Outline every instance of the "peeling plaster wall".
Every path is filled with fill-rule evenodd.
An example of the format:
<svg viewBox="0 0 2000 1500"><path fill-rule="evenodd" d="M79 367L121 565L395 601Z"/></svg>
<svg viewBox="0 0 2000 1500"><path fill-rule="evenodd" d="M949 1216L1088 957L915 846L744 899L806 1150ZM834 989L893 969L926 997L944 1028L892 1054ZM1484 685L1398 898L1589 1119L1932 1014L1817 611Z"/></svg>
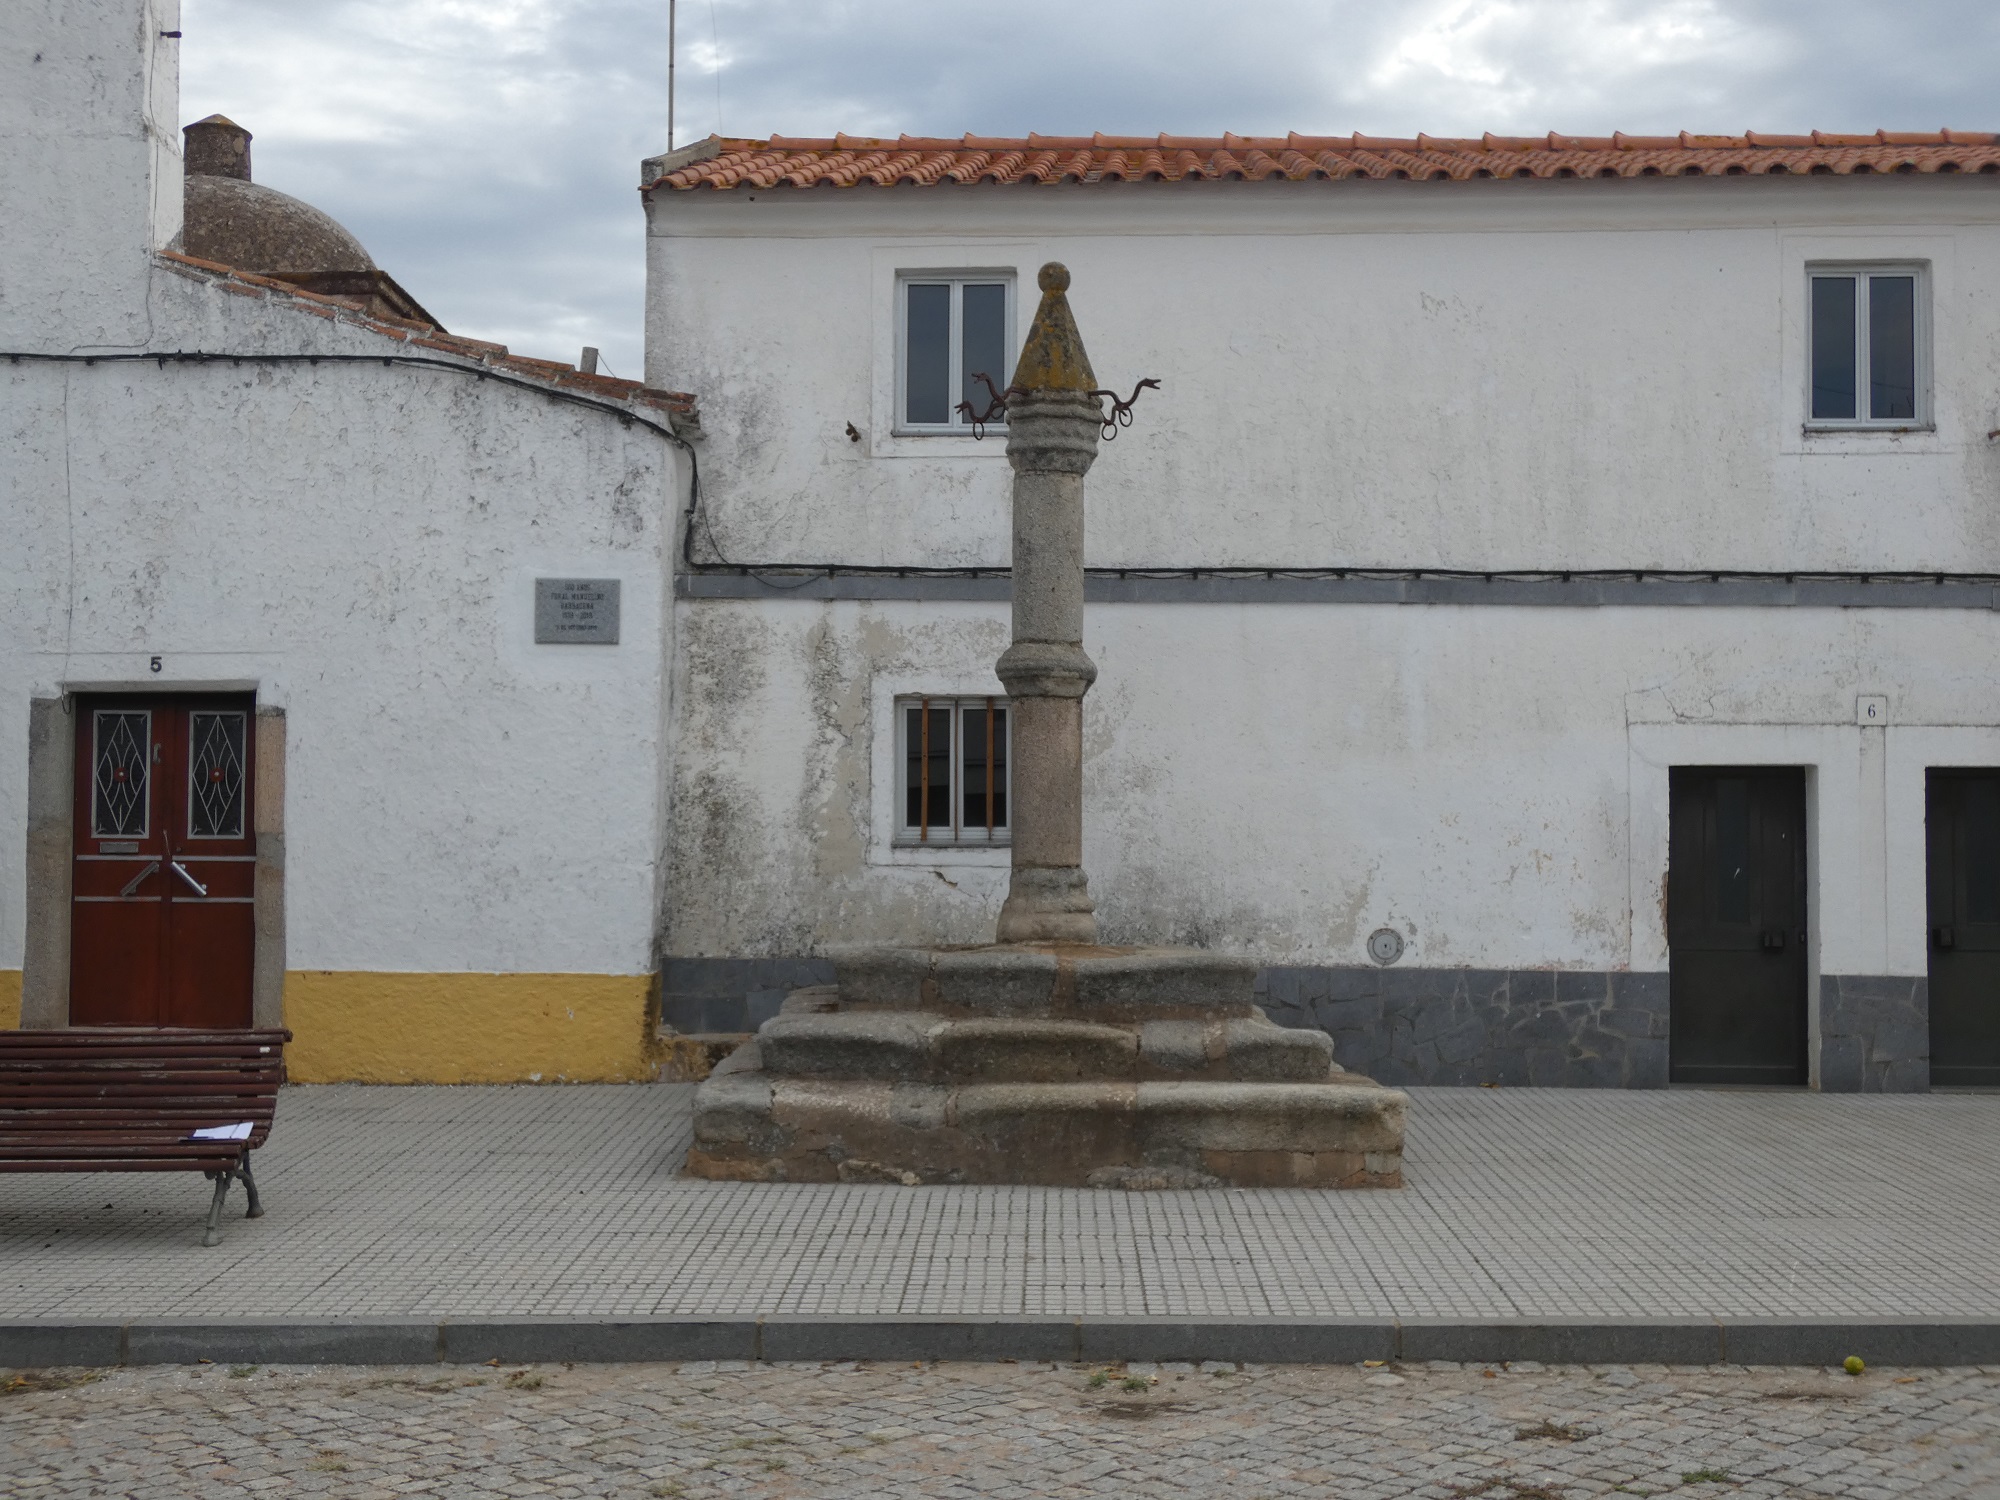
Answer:
<svg viewBox="0 0 2000 1500"><path fill-rule="evenodd" d="M1086 859L1106 941L1176 941L1252 954L1273 965L1365 966L1367 933L1386 924L1405 935L1404 968L1663 970L1668 766L1770 762L1811 767L1815 973L1880 975L1925 973L1923 778L1926 765L2000 764L2000 622L1990 612L1717 608L1619 609L1257 605L1098 605L1087 611L1085 644L1102 673L1085 703ZM998 692L991 664L1007 638L1002 604L684 601L667 952L687 956L794 957L839 941L986 941L1005 889L1005 851L889 851L876 781L893 770L880 751L894 691ZM1887 694L1889 728L1858 727L1856 697Z"/></svg>
<svg viewBox="0 0 2000 1500"><path fill-rule="evenodd" d="M1038 264L1060 258L1074 271L1072 302L1099 378L1124 390L1142 375L1164 380L1090 479L1090 564L2000 570L2000 386L2000 183L1989 177L1864 176L1595 182L1102 184L1059 187L904 187L650 194L648 381L702 392L710 534L731 560L917 564L1005 563L1008 472L1000 442L892 434L896 270L1014 267L1026 318ZM1804 437L1806 263L1820 259L1928 262L1935 310L1936 432Z"/></svg>
<svg viewBox="0 0 2000 1500"><path fill-rule="evenodd" d="M98 687L250 686L288 717L285 826L288 969L643 974L652 971L661 839L662 699L671 615L663 606L677 461L660 436L602 413L454 372L377 365L0 364L0 509L9 531L0 553L0 746L0 918L0 972L21 966L28 701ZM380 336L159 270L150 307L157 348L379 354L400 348ZM623 581L620 645L538 647L531 641L535 576L617 577Z"/></svg>

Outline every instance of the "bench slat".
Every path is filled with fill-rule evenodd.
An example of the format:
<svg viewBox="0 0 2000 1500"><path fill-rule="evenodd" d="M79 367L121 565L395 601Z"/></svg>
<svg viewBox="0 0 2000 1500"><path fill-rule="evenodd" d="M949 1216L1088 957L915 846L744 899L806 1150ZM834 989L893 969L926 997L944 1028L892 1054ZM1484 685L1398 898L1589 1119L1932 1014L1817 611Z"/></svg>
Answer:
<svg viewBox="0 0 2000 1500"><path fill-rule="evenodd" d="M283 1046L291 1037L286 1029L226 1030L132 1028L75 1028L59 1030L0 1033L0 1172L221 1171L235 1166L266 1141L273 1122L278 1087L284 1082ZM252 1133L242 1141L191 1141L185 1138L197 1128L251 1122Z"/></svg>

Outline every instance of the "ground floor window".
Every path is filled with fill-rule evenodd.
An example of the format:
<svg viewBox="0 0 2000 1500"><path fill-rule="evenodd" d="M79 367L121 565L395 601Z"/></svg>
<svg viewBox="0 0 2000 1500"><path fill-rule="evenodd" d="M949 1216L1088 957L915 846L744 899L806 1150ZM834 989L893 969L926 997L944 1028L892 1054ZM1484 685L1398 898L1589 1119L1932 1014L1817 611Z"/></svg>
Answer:
<svg viewBox="0 0 2000 1500"><path fill-rule="evenodd" d="M900 823L894 842L905 845L1006 843L1009 835L1009 707L1006 697L923 697L898 699L897 712Z"/></svg>

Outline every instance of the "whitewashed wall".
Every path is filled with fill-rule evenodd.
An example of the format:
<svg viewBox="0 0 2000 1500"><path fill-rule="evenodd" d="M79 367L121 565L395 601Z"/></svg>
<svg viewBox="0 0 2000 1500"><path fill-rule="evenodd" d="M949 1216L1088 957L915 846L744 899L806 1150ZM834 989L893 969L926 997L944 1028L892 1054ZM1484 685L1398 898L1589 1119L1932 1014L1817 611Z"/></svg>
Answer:
<svg viewBox="0 0 2000 1500"><path fill-rule="evenodd" d="M1007 471L999 442L891 436L896 269L1015 266L1029 315L1038 264L1060 258L1075 274L1071 300L1100 382L1126 390L1142 375L1164 380L1090 481L1092 565L1245 564L1515 567L2000 568L2000 358L2000 181L1987 176L1577 181L1254 183L651 193L649 383L703 392L712 529L734 561L1004 563ZM1936 313L1936 433L1805 437L1804 265L1819 258L1927 260Z"/></svg>
<svg viewBox="0 0 2000 1500"><path fill-rule="evenodd" d="M663 438L602 413L449 371L354 365L0 364L0 686L0 836L0 969L21 966L28 700L92 688L250 687L287 714L287 942L291 969L647 973L651 967L659 866L665 662L671 617L663 605L676 469ZM156 348L378 354L397 348L381 336L160 271L147 307ZM613 647L533 645L533 579L538 575L622 578L622 642Z"/></svg>
<svg viewBox="0 0 2000 1500"><path fill-rule="evenodd" d="M152 330L146 293L152 251L166 247L181 229L182 191L178 105L179 48L180 0L11 0L6 13L7 44L0 46L0 349L67 350L144 347Z"/></svg>
<svg viewBox="0 0 2000 1500"><path fill-rule="evenodd" d="M1810 769L1817 964L1824 973L1922 973L1925 959L1923 785L1925 765L2000 764L2000 684L1986 667L2000 652L2000 621L1983 611L1684 608L1633 609L1271 605L1095 605L1086 610L1086 646L1102 673L1086 704L1086 860L1107 941L1181 941L1254 954L1273 964L1361 965L1367 933L1385 925L1405 934L1409 966L1663 970L1668 765L1801 764ZM887 841L894 692L1000 692L990 665L1007 638L1004 605L697 601L682 604L684 653L669 951L684 953L794 955L851 939L987 941L1005 889L1005 852L890 850ZM1887 695L1889 728L1861 729L1856 697Z"/></svg>

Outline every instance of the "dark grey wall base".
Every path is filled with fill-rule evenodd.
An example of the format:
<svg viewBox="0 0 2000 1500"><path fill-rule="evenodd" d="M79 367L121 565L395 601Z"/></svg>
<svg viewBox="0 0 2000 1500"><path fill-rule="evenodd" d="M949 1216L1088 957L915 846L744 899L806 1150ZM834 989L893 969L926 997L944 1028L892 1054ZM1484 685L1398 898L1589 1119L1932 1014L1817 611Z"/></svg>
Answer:
<svg viewBox="0 0 2000 1500"><path fill-rule="evenodd" d="M394 1320L19 1322L0 1324L0 1366L11 1368L217 1363L354 1365L562 1361L616 1363L727 1359L749 1361L911 1360L1112 1363L1123 1361L1216 1360L1262 1364L1448 1360L1468 1363L1833 1365L1855 1354L1872 1366L1962 1366L2000 1363L2000 1319L1710 1319L1553 1320L897 1317L773 1318Z"/></svg>
<svg viewBox="0 0 2000 1500"><path fill-rule="evenodd" d="M1272 967L1258 976L1263 1006L1277 1024L1326 1030L1334 1039L1336 1060L1348 1069L1392 1085L1469 1085L1490 1083L1510 1086L1656 1088L1667 1083L1668 977L1665 973L1337 967Z"/></svg>
<svg viewBox="0 0 2000 1500"><path fill-rule="evenodd" d="M664 959L662 977L662 1023L682 1033L751 1032L776 1015L781 1002L792 989L834 983L832 962L822 959L668 958Z"/></svg>
<svg viewBox="0 0 2000 1500"><path fill-rule="evenodd" d="M1444 969L1276 965L1259 972L1259 1002L1277 1024L1328 1032L1342 1066L1391 1085L1659 1088L1668 1083L1669 976L1663 972ZM1821 978L1821 1087L1830 1092L1918 1092L1929 1088L1928 983L1923 977L1832 975ZM833 983L833 966L825 959L668 958L664 964L663 1021L681 1032L750 1032L772 1017L791 988Z"/></svg>
<svg viewBox="0 0 2000 1500"><path fill-rule="evenodd" d="M1900 1093L1930 1090L1928 981L1926 977L1826 975L1820 981L1820 1087L1827 1092Z"/></svg>
<svg viewBox="0 0 2000 1500"><path fill-rule="evenodd" d="M1668 976L1663 973L1288 966L1266 968L1256 979L1259 1001L1277 1024L1329 1032L1341 1066L1388 1084L1654 1088L1667 1083ZM684 1033L752 1031L772 1017L790 988L834 982L831 963L821 959L668 958L663 973L663 1022Z"/></svg>

